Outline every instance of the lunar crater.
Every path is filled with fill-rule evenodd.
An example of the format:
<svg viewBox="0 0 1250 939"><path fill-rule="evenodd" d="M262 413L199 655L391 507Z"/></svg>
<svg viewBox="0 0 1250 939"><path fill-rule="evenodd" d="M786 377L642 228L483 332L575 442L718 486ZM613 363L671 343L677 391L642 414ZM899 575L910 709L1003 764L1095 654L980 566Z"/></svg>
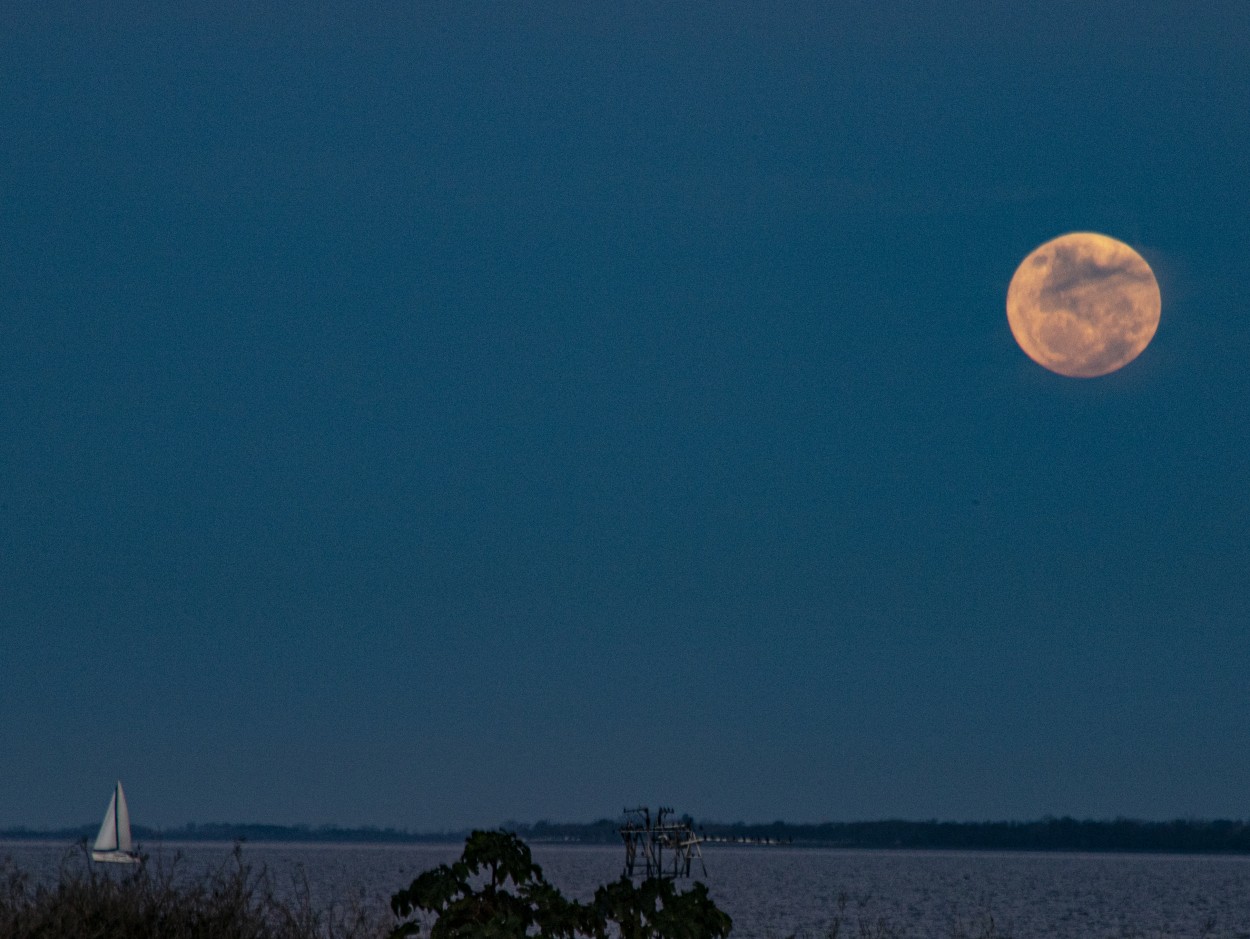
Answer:
<svg viewBox="0 0 1250 939"><path fill-rule="evenodd" d="M1120 369L1141 354L1156 333L1162 303L1157 282L1146 261L1128 245L1101 234L1081 232L1065 235L1037 247L1019 266L1008 289L1007 312L1012 334L1028 356L1049 370L1071 377L1096 377Z"/></svg>

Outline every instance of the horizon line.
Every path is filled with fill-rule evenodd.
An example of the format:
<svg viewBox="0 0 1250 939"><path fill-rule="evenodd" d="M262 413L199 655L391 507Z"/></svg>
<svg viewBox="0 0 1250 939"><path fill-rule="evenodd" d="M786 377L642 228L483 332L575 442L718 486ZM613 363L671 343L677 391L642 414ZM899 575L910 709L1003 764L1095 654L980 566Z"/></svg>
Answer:
<svg viewBox="0 0 1250 939"><path fill-rule="evenodd" d="M981 819L923 819L888 816L870 819L805 821L778 819L767 821L726 821L692 818L693 824L700 827L751 829L780 827L802 829L883 825L979 827L1047 825L1057 823L1105 826L1124 824L1139 826L1177 825L1204 826L1216 824L1250 824L1247 818L1180 816L1153 819L1128 816L1078 818L1072 815L1048 815L1028 819L989 818ZM303 834L324 833L342 834L365 833L425 839L448 836L462 836L476 830L541 829L591 829L620 825L619 818L603 816L589 821L560 821L544 818L529 822L509 819L495 825L474 824L452 827L420 829L374 824L345 825L338 823L293 823L220 821L202 822L189 821L179 825L151 825L136 823L133 828L156 835L227 829L251 829L281 831ZM71 825L35 827L20 824L0 827L0 837L16 835L52 836L96 830L98 822L89 821Z"/></svg>

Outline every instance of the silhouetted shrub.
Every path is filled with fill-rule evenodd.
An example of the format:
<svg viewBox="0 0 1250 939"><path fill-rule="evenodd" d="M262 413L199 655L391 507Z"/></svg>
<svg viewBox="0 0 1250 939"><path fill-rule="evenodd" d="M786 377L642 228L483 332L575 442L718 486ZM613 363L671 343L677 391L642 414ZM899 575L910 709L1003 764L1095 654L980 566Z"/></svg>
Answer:
<svg viewBox="0 0 1250 939"><path fill-rule="evenodd" d="M476 831L469 836L460 860L426 871L391 898L392 911L402 921L392 934L392 939L419 935L428 926L428 939L518 939L534 935L556 939L609 939L724 939L732 928L731 918L715 906L703 884L697 882L690 891L679 892L671 880L650 877L637 885L625 877L599 888L589 905L569 900L545 880L541 868L533 862L529 847L512 833Z"/></svg>
<svg viewBox="0 0 1250 939"><path fill-rule="evenodd" d="M30 877L7 861L0 866L0 935L6 939L66 939L70 937L96 937L126 939L374 939L386 935L388 926L362 908L324 911L313 909L307 889L297 890L295 900L280 899L266 870L246 864L237 845L230 862L203 877L185 883L178 875L179 856L169 865L144 863L132 871L82 869L63 862L58 882L51 887L32 884Z"/></svg>

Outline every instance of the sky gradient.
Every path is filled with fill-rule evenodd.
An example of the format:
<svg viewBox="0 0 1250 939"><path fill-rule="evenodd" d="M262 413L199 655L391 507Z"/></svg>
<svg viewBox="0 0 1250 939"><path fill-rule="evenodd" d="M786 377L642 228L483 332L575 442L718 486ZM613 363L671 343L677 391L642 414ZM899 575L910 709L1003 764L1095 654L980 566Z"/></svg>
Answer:
<svg viewBox="0 0 1250 939"><path fill-rule="evenodd" d="M120 776L137 825L232 820L437 828L614 815L625 804L665 802L700 818L805 821L883 818L1248 817L1250 662L1250 319L1250 4L1130 3L878 5L647 4L625 11L578 4L372 3L288 14L259 5L29 4L0 13L0 827L64 825L98 818ZM1131 244L1155 269L1164 303L1155 341L1123 371L1087 381L1046 373L1012 341L1003 303L1016 264L1040 243L1072 230L1100 231Z"/></svg>

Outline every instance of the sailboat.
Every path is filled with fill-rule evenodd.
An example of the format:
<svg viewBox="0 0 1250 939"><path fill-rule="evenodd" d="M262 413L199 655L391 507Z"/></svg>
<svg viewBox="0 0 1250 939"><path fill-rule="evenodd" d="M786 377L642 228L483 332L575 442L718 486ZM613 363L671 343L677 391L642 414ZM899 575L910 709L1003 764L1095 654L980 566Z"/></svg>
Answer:
<svg viewBox="0 0 1250 939"><path fill-rule="evenodd" d="M140 862L140 855L133 847L128 809L121 782L117 781L115 789L109 803L105 816L91 852L92 861L131 864Z"/></svg>

